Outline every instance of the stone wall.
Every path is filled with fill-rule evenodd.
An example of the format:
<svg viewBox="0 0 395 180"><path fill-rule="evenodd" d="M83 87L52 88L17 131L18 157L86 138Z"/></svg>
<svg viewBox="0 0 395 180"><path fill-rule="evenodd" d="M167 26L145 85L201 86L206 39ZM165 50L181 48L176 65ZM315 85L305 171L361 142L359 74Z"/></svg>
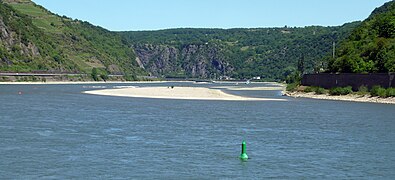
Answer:
<svg viewBox="0 0 395 180"><path fill-rule="evenodd" d="M370 88L373 86L377 85L381 86L385 88L391 87L395 87L395 73L381 73L361 74L357 74L347 73L335 74L324 73L320 74L307 74L303 75L302 81L302 85L307 86L317 86L329 89L333 87L339 87L352 86L353 90L357 90L361 86L366 86Z"/></svg>

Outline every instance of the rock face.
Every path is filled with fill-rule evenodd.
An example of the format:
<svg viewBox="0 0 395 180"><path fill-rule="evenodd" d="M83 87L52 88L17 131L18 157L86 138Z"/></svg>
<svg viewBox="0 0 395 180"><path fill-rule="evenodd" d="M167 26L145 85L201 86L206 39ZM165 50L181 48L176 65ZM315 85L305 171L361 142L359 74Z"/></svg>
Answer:
<svg viewBox="0 0 395 180"><path fill-rule="evenodd" d="M40 54L39 50L36 46L36 45L31 42L24 42L21 38L17 33L7 26L5 24L1 16L0 19L0 47L3 47L7 52L8 53L16 53L26 57L31 57L40 56ZM12 62L7 59L8 58L3 57L0 59L0 63L12 64Z"/></svg>
<svg viewBox="0 0 395 180"><path fill-rule="evenodd" d="M134 45L133 47L140 62L141 66L153 75L158 76L177 77L212 78L226 75L233 71L233 69L221 55L220 52L220 48L214 45L185 45L181 47L175 47L168 45L141 44L139 45Z"/></svg>

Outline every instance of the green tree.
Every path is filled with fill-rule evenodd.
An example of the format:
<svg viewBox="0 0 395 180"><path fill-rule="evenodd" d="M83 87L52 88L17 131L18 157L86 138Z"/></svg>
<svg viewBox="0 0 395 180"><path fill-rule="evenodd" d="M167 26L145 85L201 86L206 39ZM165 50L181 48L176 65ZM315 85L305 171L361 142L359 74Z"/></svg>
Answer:
<svg viewBox="0 0 395 180"><path fill-rule="evenodd" d="M99 77L98 68L93 68L92 71L91 76L94 81L99 81Z"/></svg>
<svg viewBox="0 0 395 180"><path fill-rule="evenodd" d="M393 38L395 34L395 24L393 20L393 15L387 15L385 16L381 16L377 17L373 25L373 27L377 32L379 37L388 38Z"/></svg>

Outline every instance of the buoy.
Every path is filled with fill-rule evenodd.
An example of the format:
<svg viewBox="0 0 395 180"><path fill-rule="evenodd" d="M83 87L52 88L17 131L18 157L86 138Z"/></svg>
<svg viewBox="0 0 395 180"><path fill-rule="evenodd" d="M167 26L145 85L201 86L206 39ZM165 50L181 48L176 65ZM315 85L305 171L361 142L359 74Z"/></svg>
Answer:
<svg viewBox="0 0 395 180"><path fill-rule="evenodd" d="M248 158L248 156L246 152L246 143L243 139L242 146L242 148L240 158L242 160L247 160Z"/></svg>

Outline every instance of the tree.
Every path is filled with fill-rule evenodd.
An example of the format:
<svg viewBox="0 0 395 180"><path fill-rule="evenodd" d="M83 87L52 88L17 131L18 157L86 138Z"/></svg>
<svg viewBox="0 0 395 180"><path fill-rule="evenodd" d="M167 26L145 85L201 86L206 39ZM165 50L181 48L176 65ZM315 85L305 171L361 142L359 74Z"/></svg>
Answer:
<svg viewBox="0 0 395 180"><path fill-rule="evenodd" d="M98 70L97 68L93 68L92 71L91 75L94 81L99 81Z"/></svg>
<svg viewBox="0 0 395 180"><path fill-rule="evenodd" d="M392 21L392 18L389 16L381 16L377 18L373 25L373 27L377 32L379 37L387 38L391 38L395 36L395 25Z"/></svg>
<svg viewBox="0 0 395 180"><path fill-rule="evenodd" d="M303 52L299 60L298 61L298 66L297 64L298 70L300 73L300 74L304 74L305 68L304 64L305 58Z"/></svg>

